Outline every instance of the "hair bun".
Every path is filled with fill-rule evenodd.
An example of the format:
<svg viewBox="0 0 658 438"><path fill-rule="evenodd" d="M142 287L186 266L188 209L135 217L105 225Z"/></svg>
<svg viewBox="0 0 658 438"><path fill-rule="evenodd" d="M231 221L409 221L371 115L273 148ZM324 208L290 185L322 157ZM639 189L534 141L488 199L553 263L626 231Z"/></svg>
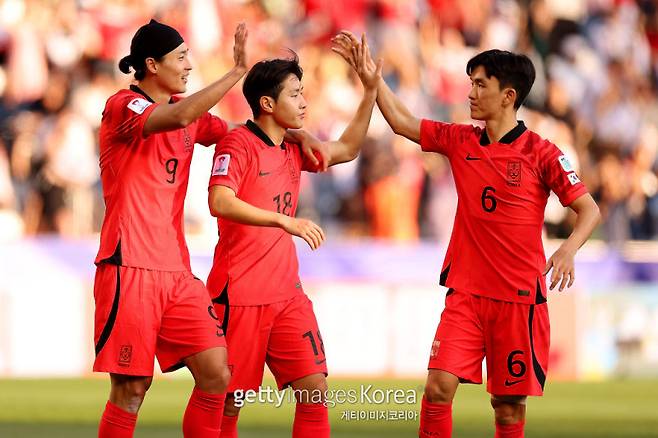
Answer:
<svg viewBox="0 0 658 438"><path fill-rule="evenodd" d="M119 66L120 71L126 74L130 73L130 68L132 64L130 55L123 57L119 62L118 66Z"/></svg>

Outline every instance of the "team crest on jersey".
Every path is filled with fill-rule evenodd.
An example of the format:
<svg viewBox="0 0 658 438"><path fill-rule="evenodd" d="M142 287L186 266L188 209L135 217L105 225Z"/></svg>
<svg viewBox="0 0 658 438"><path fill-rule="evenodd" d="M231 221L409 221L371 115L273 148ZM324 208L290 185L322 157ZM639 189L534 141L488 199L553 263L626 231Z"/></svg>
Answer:
<svg viewBox="0 0 658 438"><path fill-rule="evenodd" d="M574 185L581 182L576 173L570 173L566 176L568 176L569 182L572 184L570 185Z"/></svg>
<svg viewBox="0 0 658 438"><path fill-rule="evenodd" d="M521 181L521 161L508 161L507 166L507 184L513 186L519 186Z"/></svg>
<svg viewBox="0 0 658 438"><path fill-rule="evenodd" d="M151 105L151 102L141 98L135 98L128 103L127 107L137 114L142 114L145 110L145 109Z"/></svg>
<svg viewBox="0 0 658 438"><path fill-rule="evenodd" d="M561 155L558 159L559 162L561 166L565 172L572 172L575 170L574 169L568 158L564 155Z"/></svg>
<svg viewBox="0 0 658 438"><path fill-rule="evenodd" d="M191 138L187 129L188 128L184 128L183 130L184 142L184 148L185 152L189 152L192 149Z"/></svg>
<svg viewBox="0 0 658 438"><path fill-rule="evenodd" d="M218 155L215 159L213 167L212 176L216 176L227 175L231 156L228 154L221 154L223 155Z"/></svg>

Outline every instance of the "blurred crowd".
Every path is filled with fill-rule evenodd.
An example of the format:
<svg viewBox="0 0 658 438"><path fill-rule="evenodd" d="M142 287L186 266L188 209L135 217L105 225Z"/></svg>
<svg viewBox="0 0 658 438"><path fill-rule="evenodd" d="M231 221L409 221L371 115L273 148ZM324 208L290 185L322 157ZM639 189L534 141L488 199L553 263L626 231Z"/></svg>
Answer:
<svg viewBox="0 0 658 438"><path fill-rule="evenodd" d="M306 129L323 139L337 139L357 107L362 91L357 79L340 57L331 52L329 38L342 28L367 33L375 56L383 58L385 80L417 116L470 124L467 100L470 84L465 68L467 60L480 51L495 47L530 55L539 74L520 117L528 127L557 144L576 163L577 171L601 207L604 221L595 236L617 245L630 239L649 240L658 236L658 17L657 2L650 0L337 0L0 0L0 236L54 233L71 237L86 237L99 231L104 208L99 180L97 132L106 98L131 82L131 76L120 74L116 62L129 51L130 39L137 28L153 17L180 30L190 47L194 68L187 90L194 91L223 75L232 65L233 32L238 21L246 21L249 31L248 53L251 63L267 57L286 56L288 48L298 53L304 72L305 97L309 103ZM377 111L359 159L321 174L304 177L298 215L312 218L348 237L373 237L409 242L422 238L448 240L457 200L447 160L435 154L421 153L418 146L394 135ZM195 159L186 211L188 233L214 233L205 200L212 150ZM553 237L567 237L574 216L552 196L546 211L546 233ZM213 111L233 122L243 122L252 116L237 85Z"/></svg>

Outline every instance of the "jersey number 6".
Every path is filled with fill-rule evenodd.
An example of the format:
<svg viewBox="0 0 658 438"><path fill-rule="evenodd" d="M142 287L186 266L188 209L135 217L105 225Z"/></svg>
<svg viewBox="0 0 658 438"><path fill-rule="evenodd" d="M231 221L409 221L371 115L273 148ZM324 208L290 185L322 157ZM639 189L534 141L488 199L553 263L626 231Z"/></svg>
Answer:
<svg viewBox="0 0 658 438"><path fill-rule="evenodd" d="M488 192L496 193L496 189L491 186L486 186L483 190L481 197L481 203L482 207L485 212L491 213L495 211L497 207L497 201L495 197Z"/></svg>

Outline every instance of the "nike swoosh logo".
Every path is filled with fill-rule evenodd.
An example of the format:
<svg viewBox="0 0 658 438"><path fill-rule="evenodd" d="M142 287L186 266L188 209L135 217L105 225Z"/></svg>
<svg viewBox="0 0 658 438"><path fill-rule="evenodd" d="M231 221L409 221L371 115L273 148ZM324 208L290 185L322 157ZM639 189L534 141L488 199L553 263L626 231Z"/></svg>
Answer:
<svg viewBox="0 0 658 438"><path fill-rule="evenodd" d="M265 176L270 174L272 172L269 172L259 171L259 176Z"/></svg>
<svg viewBox="0 0 658 438"><path fill-rule="evenodd" d="M479 157L474 157L470 156L470 153L465 157L467 161L481 160L481 158Z"/></svg>
<svg viewBox="0 0 658 438"><path fill-rule="evenodd" d="M315 364L319 365L324 363L325 361L326 363L326 358L322 360L315 360Z"/></svg>
<svg viewBox="0 0 658 438"><path fill-rule="evenodd" d="M515 381L510 381L506 379L504 383L505 386L507 387L512 386L521 382L525 380L526 379L523 379Z"/></svg>

